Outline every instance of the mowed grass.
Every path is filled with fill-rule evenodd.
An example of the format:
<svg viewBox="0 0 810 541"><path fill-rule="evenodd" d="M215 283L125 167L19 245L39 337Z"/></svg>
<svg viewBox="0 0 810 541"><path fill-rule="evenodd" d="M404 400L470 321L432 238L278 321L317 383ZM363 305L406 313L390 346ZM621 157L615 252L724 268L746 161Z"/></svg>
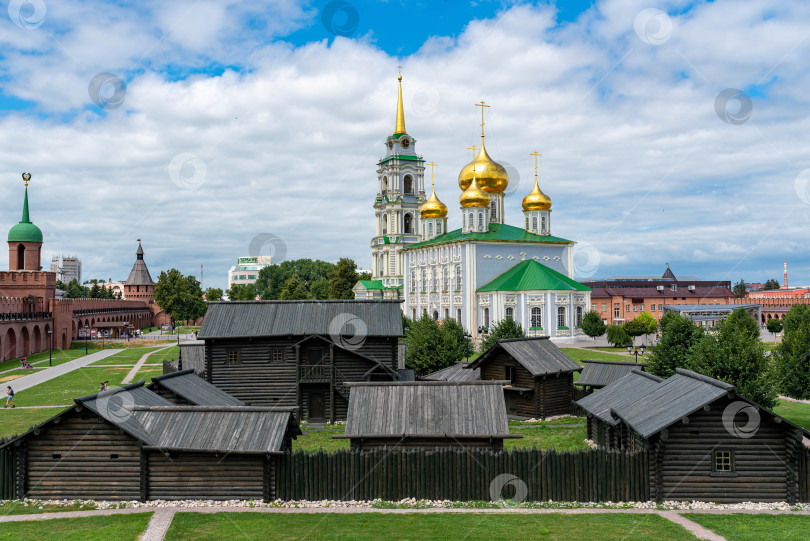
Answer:
<svg viewBox="0 0 810 541"><path fill-rule="evenodd" d="M689 513L682 516L707 528L730 541L768 541L772 540L787 541L805 541L810 538L810 516L804 515L756 515L740 513L726 515Z"/></svg>
<svg viewBox="0 0 810 541"><path fill-rule="evenodd" d="M129 349L121 351L115 354L96 362L91 366L97 366L123 364L136 364L143 355L158 351L159 347L143 347L141 348ZM150 357L149 362L153 362Z"/></svg>
<svg viewBox="0 0 810 541"><path fill-rule="evenodd" d="M84 502L80 503L76 501L62 504L47 504L36 501L31 501L25 502L18 500L7 500L5 501L0 501L0 515L4 516L9 515L34 514L88 510L94 510L98 506L93 502ZM1 532L3 527L0 527Z"/></svg>
<svg viewBox="0 0 810 541"><path fill-rule="evenodd" d="M601 350L606 348L604 348L561 348L561 350L581 365L583 360L596 360L626 362L635 362L635 356L628 355L625 349L623 354L621 349L616 349L616 353L609 353ZM639 356L639 362L646 362L642 356Z"/></svg>
<svg viewBox="0 0 810 541"><path fill-rule="evenodd" d="M139 513L134 514L80 518L51 519L46 521L5 523L0 527L0 540L10 540L19 541L26 540L53 541L105 541L114 540L118 541L137 540L145 530L152 513Z"/></svg>
<svg viewBox="0 0 810 541"><path fill-rule="evenodd" d="M15 402L17 406L46 406L72 404L75 398L97 393L101 382L108 381L111 388L120 386L122 379L126 376L130 369L129 367L100 367L90 366L78 369L25 390L18 392L15 396Z"/></svg>
<svg viewBox="0 0 810 541"><path fill-rule="evenodd" d="M63 407L56 407L54 408L30 409L9 408L7 409L0 409L0 437L8 437L25 433L32 427L41 423L53 417L66 409ZM4 511L0 506L0 515Z"/></svg>
<svg viewBox="0 0 810 541"><path fill-rule="evenodd" d="M84 350L52 350L52 362L54 366L84 356ZM48 367L49 351L44 351L27 357L28 362L34 366L43 367ZM15 369L20 367L20 358L17 358L0 363L0 372L8 370Z"/></svg>
<svg viewBox="0 0 810 541"><path fill-rule="evenodd" d="M810 404L786 401L787 400L780 400L780 404L774 410L775 413L783 417L789 421L810 431ZM810 533L808 533L808 537L810 537Z"/></svg>
<svg viewBox="0 0 810 541"><path fill-rule="evenodd" d="M585 539L599 539L605 541L632 541L649 540L664 541L695 540L693 536L680 526L656 515L620 514L586 515L543 514L527 515L470 513L392 514L367 513L310 515L296 514L224 513L213 514L177 513L165 538L167 541L196 540L246 540L265 539L288 540L322 540L331 539L359 541L385 539L417 539L421 540L474 539L579 541Z"/></svg>
<svg viewBox="0 0 810 541"><path fill-rule="evenodd" d="M320 450L329 451L333 451L350 448L349 440L345 439L332 439L332 435L343 435L346 427L342 425L323 425L323 427L310 427L306 424L302 424L302 431L309 434L304 435L300 435L292 441L292 451L315 451Z"/></svg>

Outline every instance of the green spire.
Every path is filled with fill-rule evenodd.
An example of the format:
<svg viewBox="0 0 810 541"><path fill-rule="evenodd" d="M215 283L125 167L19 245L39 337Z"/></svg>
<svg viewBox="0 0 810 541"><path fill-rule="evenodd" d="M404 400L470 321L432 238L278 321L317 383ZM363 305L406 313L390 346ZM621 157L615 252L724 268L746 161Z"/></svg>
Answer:
<svg viewBox="0 0 810 541"><path fill-rule="evenodd" d="M30 174L24 172L23 179L26 185L25 190L24 201L21 221L10 229L8 236L8 242L22 242L43 243L43 236L41 230L30 221L27 185L30 178Z"/></svg>
<svg viewBox="0 0 810 541"><path fill-rule="evenodd" d="M21 223L31 223L30 220L29 213L28 194L27 185L25 189L24 202Z"/></svg>

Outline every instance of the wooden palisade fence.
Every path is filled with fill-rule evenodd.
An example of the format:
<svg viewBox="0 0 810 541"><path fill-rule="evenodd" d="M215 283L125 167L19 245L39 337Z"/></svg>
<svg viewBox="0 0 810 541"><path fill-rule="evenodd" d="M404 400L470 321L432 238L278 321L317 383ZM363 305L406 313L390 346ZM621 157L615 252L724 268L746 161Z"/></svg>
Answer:
<svg viewBox="0 0 810 541"><path fill-rule="evenodd" d="M487 450L438 449L434 450L382 450L366 453L344 450L332 452L298 452L285 455L279 464L277 480L277 497L283 500L366 500L379 499L396 501L408 498L457 501L490 500L492 496L510 499L525 486L525 501L649 501L648 457L646 452L631 453L622 451L590 450L571 452L542 451L538 449L525 449L497 453Z"/></svg>
<svg viewBox="0 0 810 541"><path fill-rule="evenodd" d="M16 463L14 453L8 450L0 450L0 500L9 500L17 498L16 489Z"/></svg>

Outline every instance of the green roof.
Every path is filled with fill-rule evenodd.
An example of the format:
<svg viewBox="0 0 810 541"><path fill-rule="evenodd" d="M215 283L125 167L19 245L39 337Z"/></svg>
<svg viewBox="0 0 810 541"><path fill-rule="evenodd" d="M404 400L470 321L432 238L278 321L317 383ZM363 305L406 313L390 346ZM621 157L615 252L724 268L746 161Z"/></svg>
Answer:
<svg viewBox="0 0 810 541"><path fill-rule="evenodd" d="M372 290L378 290L385 289L381 280L360 280L357 282L367 289Z"/></svg>
<svg viewBox="0 0 810 541"><path fill-rule="evenodd" d="M490 223L488 232L475 232L463 234L460 228L430 240L410 245L403 249L409 249L440 244L457 241L470 240L512 242L538 242L572 244L574 241L548 235L538 235L517 227L506 224Z"/></svg>
<svg viewBox="0 0 810 541"><path fill-rule="evenodd" d="M388 156L382 159L379 163L381 164L393 158L398 158L403 160L416 161L421 161L421 158L417 156L405 155L391 155L393 156Z"/></svg>
<svg viewBox="0 0 810 541"><path fill-rule="evenodd" d="M591 289L564 275L534 260L525 260L517 264L487 284L478 289L477 292L500 291L529 291L560 290L591 291Z"/></svg>
<svg viewBox="0 0 810 541"><path fill-rule="evenodd" d="M43 237L41 230L35 224L31 223L29 215L27 186L26 187L21 221L9 230L8 238L8 242L30 242L43 243Z"/></svg>

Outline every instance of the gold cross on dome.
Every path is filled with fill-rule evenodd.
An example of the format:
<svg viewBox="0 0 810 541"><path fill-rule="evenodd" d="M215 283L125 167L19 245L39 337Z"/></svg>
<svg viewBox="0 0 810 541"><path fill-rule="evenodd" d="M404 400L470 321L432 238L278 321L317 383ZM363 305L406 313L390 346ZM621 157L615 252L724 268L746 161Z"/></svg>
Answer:
<svg viewBox="0 0 810 541"><path fill-rule="evenodd" d="M398 75L401 79L401 74L402 66L400 65L397 66L398 71Z"/></svg>
<svg viewBox="0 0 810 541"><path fill-rule="evenodd" d="M483 100L479 103L475 104L476 107L481 107L481 120L482 118L481 126L482 134L481 132L482 139L484 136L484 127L485 123L484 118L484 108L489 108L490 106L485 104Z"/></svg>
<svg viewBox="0 0 810 541"><path fill-rule="evenodd" d="M539 153L535 151L529 155L534 156L535 166L535 177L537 180L538 161L538 157L543 155Z"/></svg>
<svg viewBox="0 0 810 541"><path fill-rule="evenodd" d="M431 162L426 165L429 165L431 168L431 175L432 183L435 189L435 182L434 167L435 167L439 166L433 162Z"/></svg>

